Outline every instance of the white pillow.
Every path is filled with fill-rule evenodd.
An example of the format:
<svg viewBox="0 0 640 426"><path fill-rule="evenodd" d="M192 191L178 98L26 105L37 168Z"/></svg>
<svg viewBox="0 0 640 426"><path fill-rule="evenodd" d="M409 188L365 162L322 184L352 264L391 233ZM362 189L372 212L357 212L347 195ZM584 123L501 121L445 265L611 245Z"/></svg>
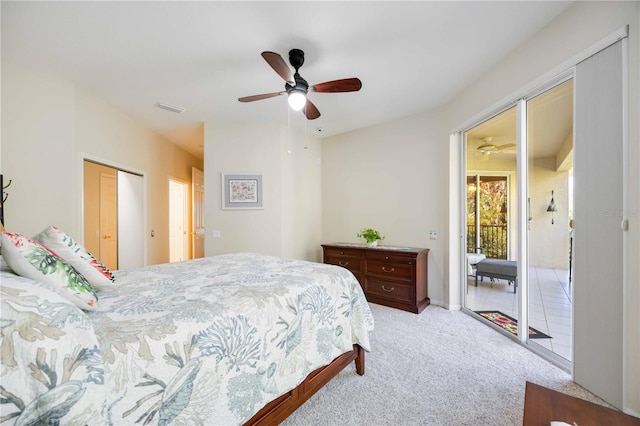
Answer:
<svg viewBox="0 0 640 426"><path fill-rule="evenodd" d="M0 271L12 271L2 256L0 254Z"/></svg>
<svg viewBox="0 0 640 426"><path fill-rule="evenodd" d="M113 285L115 280L114 274L102 263L98 260L86 249L61 230L54 226L50 226L34 237L35 240L40 242L65 260L83 275L91 285L98 289Z"/></svg>
<svg viewBox="0 0 640 426"><path fill-rule="evenodd" d="M72 266L42 244L22 235L4 231L0 237L3 249L2 256L10 268L18 275L39 281L47 284L65 298L84 310L95 310L98 299L94 290L86 279Z"/></svg>

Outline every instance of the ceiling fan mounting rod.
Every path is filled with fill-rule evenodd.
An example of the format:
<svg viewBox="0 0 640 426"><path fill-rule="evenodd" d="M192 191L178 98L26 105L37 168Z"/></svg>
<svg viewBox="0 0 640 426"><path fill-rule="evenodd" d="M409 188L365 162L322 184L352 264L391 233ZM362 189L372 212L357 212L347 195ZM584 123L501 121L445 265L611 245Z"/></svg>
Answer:
<svg viewBox="0 0 640 426"><path fill-rule="evenodd" d="M304 53L302 50L298 49L291 49L289 53L289 59L290 63L297 73L299 69L304 63Z"/></svg>

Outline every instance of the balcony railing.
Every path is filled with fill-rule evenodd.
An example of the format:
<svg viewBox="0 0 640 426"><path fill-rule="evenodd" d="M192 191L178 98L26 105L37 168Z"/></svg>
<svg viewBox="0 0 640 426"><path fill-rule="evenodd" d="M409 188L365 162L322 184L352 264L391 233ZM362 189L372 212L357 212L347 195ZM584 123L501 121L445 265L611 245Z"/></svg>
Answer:
<svg viewBox="0 0 640 426"><path fill-rule="evenodd" d="M479 230L480 234L480 243L479 247L483 249L485 255L490 258L507 259L507 225L481 225ZM467 225L467 252L471 253L475 252L476 242L476 227L473 225Z"/></svg>

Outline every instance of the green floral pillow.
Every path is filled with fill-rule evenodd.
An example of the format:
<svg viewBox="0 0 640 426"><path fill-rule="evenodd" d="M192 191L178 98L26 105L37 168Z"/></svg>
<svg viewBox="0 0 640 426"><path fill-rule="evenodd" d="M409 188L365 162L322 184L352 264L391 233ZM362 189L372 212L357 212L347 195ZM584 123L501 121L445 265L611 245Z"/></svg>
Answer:
<svg viewBox="0 0 640 426"><path fill-rule="evenodd" d="M46 283L65 298L84 310L95 310L98 299L95 291L86 279L72 266L44 245L22 235L4 231L1 236L2 256L10 268L18 275Z"/></svg>
<svg viewBox="0 0 640 426"><path fill-rule="evenodd" d="M34 237L33 239L43 244L69 263L79 272L83 275L92 286L99 291L103 288L113 286L115 279L113 272L97 259L85 248L60 229L55 226L50 226Z"/></svg>

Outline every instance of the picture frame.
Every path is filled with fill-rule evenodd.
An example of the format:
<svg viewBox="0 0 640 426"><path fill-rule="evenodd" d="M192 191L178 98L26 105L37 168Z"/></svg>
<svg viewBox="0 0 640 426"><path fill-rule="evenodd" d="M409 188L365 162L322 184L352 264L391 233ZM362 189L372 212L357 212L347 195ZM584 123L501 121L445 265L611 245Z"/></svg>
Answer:
<svg viewBox="0 0 640 426"><path fill-rule="evenodd" d="M222 173L222 209L226 210L235 209L263 209L262 175L258 174Z"/></svg>

